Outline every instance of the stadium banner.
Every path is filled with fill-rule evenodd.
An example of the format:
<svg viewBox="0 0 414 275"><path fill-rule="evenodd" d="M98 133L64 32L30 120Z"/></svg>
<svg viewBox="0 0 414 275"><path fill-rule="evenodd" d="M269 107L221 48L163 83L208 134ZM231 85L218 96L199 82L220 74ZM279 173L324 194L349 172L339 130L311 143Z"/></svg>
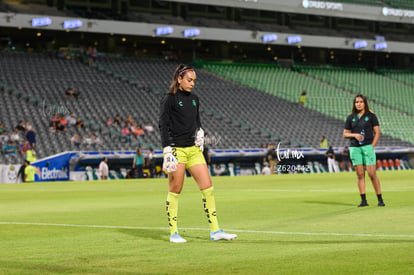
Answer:
<svg viewBox="0 0 414 275"><path fill-rule="evenodd" d="M18 172L21 166L22 165L0 165L0 184L7 184L20 183L21 181L18 177Z"/></svg>
<svg viewBox="0 0 414 275"><path fill-rule="evenodd" d="M49 157L32 163L33 166L39 168L40 175L35 174L35 182L50 181L66 181L70 180L70 165L69 167L70 159L78 153L76 152L65 152L60 154L54 155Z"/></svg>

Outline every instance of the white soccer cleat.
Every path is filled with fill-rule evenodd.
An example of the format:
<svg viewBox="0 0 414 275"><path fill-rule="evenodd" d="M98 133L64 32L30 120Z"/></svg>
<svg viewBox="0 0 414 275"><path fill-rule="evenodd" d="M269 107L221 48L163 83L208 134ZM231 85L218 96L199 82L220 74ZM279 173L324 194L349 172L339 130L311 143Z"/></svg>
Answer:
<svg viewBox="0 0 414 275"><path fill-rule="evenodd" d="M226 233L222 230L219 230L215 232L210 232L210 239L214 241L223 240L232 240L236 238L238 236L235 234L230 234Z"/></svg>
<svg viewBox="0 0 414 275"><path fill-rule="evenodd" d="M170 236L170 242L175 243L184 243L188 242L177 233L176 233Z"/></svg>

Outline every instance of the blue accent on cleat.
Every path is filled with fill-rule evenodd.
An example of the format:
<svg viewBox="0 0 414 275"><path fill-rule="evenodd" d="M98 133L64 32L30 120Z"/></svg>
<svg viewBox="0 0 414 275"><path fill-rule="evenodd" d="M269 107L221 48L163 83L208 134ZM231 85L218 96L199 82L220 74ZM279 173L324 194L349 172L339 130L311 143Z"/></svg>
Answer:
<svg viewBox="0 0 414 275"><path fill-rule="evenodd" d="M235 234L230 234L226 233L222 230L219 230L215 232L210 232L210 239L214 241L223 240L232 240L236 238L238 236Z"/></svg>
<svg viewBox="0 0 414 275"><path fill-rule="evenodd" d="M187 241L181 237L178 233L174 233L176 234L170 235L170 242L177 243L186 243Z"/></svg>

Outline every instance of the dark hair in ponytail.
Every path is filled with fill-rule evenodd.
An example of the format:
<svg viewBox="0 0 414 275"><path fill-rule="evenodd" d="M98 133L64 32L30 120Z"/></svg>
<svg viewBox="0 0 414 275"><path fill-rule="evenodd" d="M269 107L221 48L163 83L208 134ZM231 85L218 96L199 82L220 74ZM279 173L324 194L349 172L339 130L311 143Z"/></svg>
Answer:
<svg viewBox="0 0 414 275"><path fill-rule="evenodd" d="M178 81L178 77L183 77L185 72L189 70L195 70L191 67L183 64L179 64L181 65L178 65L174 72L170 85L168 94L175 94L177 90L179 85Z"/></svg>

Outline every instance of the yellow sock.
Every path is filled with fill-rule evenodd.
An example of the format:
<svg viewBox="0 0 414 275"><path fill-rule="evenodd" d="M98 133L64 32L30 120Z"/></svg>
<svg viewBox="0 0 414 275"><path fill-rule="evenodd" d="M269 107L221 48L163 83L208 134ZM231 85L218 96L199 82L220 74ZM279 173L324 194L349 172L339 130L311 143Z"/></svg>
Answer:
<svg viewBox="0 0 414 275"><path fill-rule="evenodd" d="M178 198L179 194L171 192L168 192L166 204L166 208L170 230L170 234L172 235L176 233L178 233L177 223L178 203Z"/></svg>
<svg viewBox="0 0 414 275"><path fill-rule="evenodd" d="M214 189L213 186L211 187L201 191L202 192L203 200L203 204L204 210L208 219L209 224L211 232L215 232L219 230L218 221L216 215L216 209L214 193L213 194Z"/></svg>

